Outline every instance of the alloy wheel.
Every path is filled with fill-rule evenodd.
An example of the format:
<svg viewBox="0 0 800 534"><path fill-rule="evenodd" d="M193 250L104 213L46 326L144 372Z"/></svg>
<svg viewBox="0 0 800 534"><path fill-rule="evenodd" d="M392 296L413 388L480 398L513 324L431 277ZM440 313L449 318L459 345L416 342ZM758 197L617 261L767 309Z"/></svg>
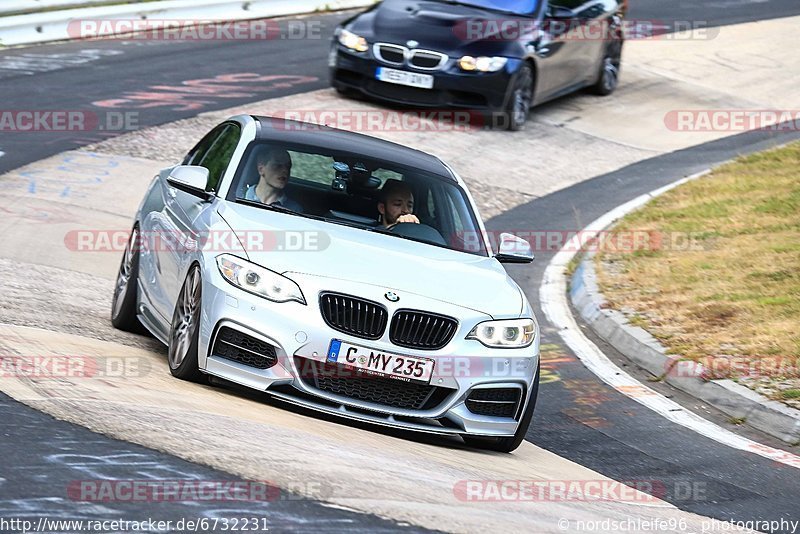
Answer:
<svg viewBox="0 0 800 534"><path fill-rule="evenodd" d="M169 348L169 362L172 369L177 369L184 361L189 353L199 323L201 290L201 282L199 269L193 268L188 275L181 291L173 318Z"/></svg>

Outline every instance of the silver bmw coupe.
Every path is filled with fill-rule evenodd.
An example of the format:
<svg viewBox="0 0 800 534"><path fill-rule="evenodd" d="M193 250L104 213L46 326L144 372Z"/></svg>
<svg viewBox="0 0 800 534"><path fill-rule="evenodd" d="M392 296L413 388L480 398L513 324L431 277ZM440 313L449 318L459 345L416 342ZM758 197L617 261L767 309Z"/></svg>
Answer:
<svg viewBox="0 0 800 534"><path fill-rule="evenodd" d="M512 452L524 440L535 406L539 381L539 329L530 303L500 263L527 263L534 259L528 242L506 233L494 240L485 229L465 183L448 165L432 155L371 137L320 126L265 117L238 116L225 121L203 137L179 165L163 170L153 179L138 210L118 274L112 305L112 323L119 329L151 333L168 346L169 369L176 378L198 381L213 377L252 388L297 405L351 419L416 431L462 436L467 445Z"/></svg>

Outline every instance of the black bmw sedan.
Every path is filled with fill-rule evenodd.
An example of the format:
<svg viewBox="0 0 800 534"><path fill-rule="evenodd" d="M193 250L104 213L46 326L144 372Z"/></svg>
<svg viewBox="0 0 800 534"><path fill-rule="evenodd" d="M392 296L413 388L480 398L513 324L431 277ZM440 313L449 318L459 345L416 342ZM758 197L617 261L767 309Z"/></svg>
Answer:
<svg viewBox="0 0 800 534"><path fill-rule="evenodd" d="M346 21L336 31L329 59L332 84L342 94L355 91L372 98L413 107L468 109L492 120L493 125L518 131L526 121L531 107L585 87L591 87L598 94L607 95L614 91L618 83L623 37L624 0L386 0Z"/></svg>

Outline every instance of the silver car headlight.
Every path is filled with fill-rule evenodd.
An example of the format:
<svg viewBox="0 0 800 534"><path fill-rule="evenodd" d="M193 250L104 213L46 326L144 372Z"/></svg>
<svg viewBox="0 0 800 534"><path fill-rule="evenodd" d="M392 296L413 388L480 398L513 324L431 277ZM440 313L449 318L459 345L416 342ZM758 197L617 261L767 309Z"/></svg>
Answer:
<svg viewBox="0 0 800 534"><path fill-rule="evenodd" d="M478 324L468 335L466 339L474 339L491 348L523 348L531 345L535 339L536 333L536 327L535 322L531 319L516 319L514 320L505 320L489 321Z"/></svg>
<svg viewBox="0 0 800 534"><path fill-rule="evenodd" d="M463 70L469 72L475 71L484 72L496 72L502 69L507 64L508 59L504 57L482 57L463 56L458 62L459 67Z"/></svg>
<svg viewBox="0 0 800 534"><path fill-rule="evenodd" d="M282 302L297 301L305 306L306 302L299 286L289 278L240 258L224 253L216 258L219 271L226 280L236 287L275 302Z"/></svg>
<svg viewBox="0 0 800 534"><path fill-rule="evenodd" d="M369 48L366 39L345 29L342 29L338 36L339 43L351 50L359 52L366 52Z"/></svg>

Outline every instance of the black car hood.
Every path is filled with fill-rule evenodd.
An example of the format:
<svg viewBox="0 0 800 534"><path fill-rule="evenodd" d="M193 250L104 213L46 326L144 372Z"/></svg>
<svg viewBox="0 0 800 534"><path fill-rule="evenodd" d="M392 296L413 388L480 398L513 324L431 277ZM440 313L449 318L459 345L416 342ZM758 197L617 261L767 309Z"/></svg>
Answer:
<svg viewBox="0 0 800 534"><path fill-rule="evenodd" d="M353 19L348 27L354 32L365 37L369 42L386 42L403 45L411 40L419 42L418 48L429 49L447 52L457 51L466 53L480 42L480 49L483 54L501 54L508 43L493 39L484 34L481 39L467 40L467 24L469 20L506 19L512 16L468 6L448 4L443 2L420 0L385 0L375 8Z"/></svg>

